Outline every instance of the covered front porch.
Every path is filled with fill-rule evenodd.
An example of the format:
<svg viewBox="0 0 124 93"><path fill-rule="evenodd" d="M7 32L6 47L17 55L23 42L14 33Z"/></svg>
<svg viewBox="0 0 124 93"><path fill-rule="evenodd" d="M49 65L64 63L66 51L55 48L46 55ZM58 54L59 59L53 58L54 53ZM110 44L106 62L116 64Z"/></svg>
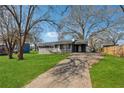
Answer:
<svg viewBox="0 0 124 93"><path fill-rule="evenodd" d="M86 52L86 46L88 45L84 44L72 44L72 52Z"/></svg>

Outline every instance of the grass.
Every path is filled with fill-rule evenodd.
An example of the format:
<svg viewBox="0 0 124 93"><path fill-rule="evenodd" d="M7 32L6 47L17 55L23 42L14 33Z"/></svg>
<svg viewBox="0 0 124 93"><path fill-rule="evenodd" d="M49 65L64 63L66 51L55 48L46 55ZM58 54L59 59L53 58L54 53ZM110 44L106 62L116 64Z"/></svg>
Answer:
<svg viewBox="0 0 124 93"><path fill-rule="evenodd" d="M90 71L92 83L93 87L98 88L123 88L124 86L124 58L123 58L112 56L107 55L107 56L104 57L104 59L100 60L101 61L97 64L93 65L93 66Z"/></svg>
<svg viewBox="0 0 124 93"><path fill-rule="evenodd" d="M3 88L17 88L22 87L28 83L32 81L32 79L36 78L37 76L46 71L54 66L61 60L67 57L69 55L67 54L51 54L47 55L31 54L25 54L25 59L21 61L19 61L16 59L8 59L7 56L0 56L0 87Z"/></svg>

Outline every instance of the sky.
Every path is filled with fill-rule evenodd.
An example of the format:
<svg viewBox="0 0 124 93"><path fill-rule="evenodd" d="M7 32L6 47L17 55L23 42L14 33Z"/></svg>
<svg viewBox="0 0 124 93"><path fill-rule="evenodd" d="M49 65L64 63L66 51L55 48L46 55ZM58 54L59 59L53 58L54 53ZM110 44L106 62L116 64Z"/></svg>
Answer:
<svg viewBox="0 0 124 93"><path fill-rule="evenodd" d="M42 25L41 23L41 25L44 30L41 34L41 36L44 42L53 42L58 40L58 33L56 31L55 27L53 27L53 26L49 24L44 22ZM53 11L50 13L52 20L57 21L55 22L59 22L65 15L66 17L68 12L63 14L64 15L60 14L65 10L65 6L61 5L57 6L54 6L54 9L50 11Z"/></svg>
<svg viewBox="0 0 124 93"><path fill-rule="evenodd" d="M44 30L41 34L41 35L43 42L53 42L58 40L58 34L55 29L55 28L50 25L46 23L45 23L42 25Z"/></svg>
<svg viewBox="0 0 124 93"><path fill-rule="evenodd" d="M58 40L58 33L57 33L55 28L50 25L46 23L44 23L43 25L42 23L43 32L41 34L41 38L43 41L44 42L53 42Z"/></svg>
<svg viewBox="0 0 124 93"><path fill-rule="evenodd" d="M44 33L42 34L43 38L43 41L46 42L54 42L58 40L58 34L55 32L46 32L48 33Z"/></svg>
<svg viewBox="0 0 124 93"><path fill-rule="evenodd" d="M53 42L58 40L58 35L55 28L47 23L43 23L42 26L42 27L44 30L41 35L41 39L42 38L44 42ZM61 12L65 10L65 6L53 6L56 8L51 12L50 16L51 14L51 18L57 22L59 22L63 17L68 15L68 10L65 14L61 15ZM122 44L123 43L124 45L124 40L120 40L119 43L120 44ZM115 8L119 6L111 6ZM116 19L116 17L114 18L115 17L112 18L113 20ZM43 9L46 10L46 8ZM66 38L68 38L67 36Z"/></svg>

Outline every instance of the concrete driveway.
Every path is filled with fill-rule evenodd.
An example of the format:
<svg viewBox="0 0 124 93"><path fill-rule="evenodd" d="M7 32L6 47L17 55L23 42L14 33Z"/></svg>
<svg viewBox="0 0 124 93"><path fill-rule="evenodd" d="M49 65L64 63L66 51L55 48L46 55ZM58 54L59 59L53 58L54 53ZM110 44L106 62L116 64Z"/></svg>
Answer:
<svg viewBox="0 0 124 93"><path fill-rule="evenodd" d="M98 53L74 53L66 59L63 60L57 65L53 68L46 72L40 75L30 83L25 86L25 88L91 88L92 86L89 72L89 68L91 68L91 65L96 63L103 57Z"/></svg>

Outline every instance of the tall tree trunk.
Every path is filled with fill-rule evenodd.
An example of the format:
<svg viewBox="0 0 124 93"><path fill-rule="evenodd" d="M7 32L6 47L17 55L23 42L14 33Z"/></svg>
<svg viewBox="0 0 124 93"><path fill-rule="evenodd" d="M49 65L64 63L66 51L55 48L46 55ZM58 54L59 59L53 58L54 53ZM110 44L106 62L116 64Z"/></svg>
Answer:
<svg viewBox="0 0 124 93"><path fill-rule="evenodd" d="M24 59L23 54L24 53L23 50L26 38L27 34L28 33L24 33L24 34L23 38L22 36L20 36L19 45L18 58L18 60L23 60ZM21 33L21 30L20 31Z"/></svg>
<svg viewBox="0 0 124 93"><path fill-rule="evenodd" d="M23 54L24 53L23 50L25 43L28 33L28 31L25 31L23 38L20 34L19 47L18 60L23 60L24 59ZM21 33L21 29L20 27L20 31Z"/></svg>
<svg viewBox="0 0 124 93"><path fill-rule="evenodd" d="M35 51L37 51L37 44L33 44L35 45Z"/></svg>
<svg viewBox="0 0 124 93"><path fill-rule="evenodd" d="M16 41L17 40L13 41L13 45L11 42L9 45L8 53L9 59L13 59L13 54L16 42Z"/></svg>
<svg viewBox="0 0 124 93"><path fill-rule="evenodd" d="M19 49L18 56L18 60L23 60L24 59L23 54L23 47L22 45Z"/></svg>
<svg viewBox="0 0 124 93"><path fill-rule="evenodd" d="M8 55L9 59L13 59L13 52L11 51L9 51Z"/></svg>

